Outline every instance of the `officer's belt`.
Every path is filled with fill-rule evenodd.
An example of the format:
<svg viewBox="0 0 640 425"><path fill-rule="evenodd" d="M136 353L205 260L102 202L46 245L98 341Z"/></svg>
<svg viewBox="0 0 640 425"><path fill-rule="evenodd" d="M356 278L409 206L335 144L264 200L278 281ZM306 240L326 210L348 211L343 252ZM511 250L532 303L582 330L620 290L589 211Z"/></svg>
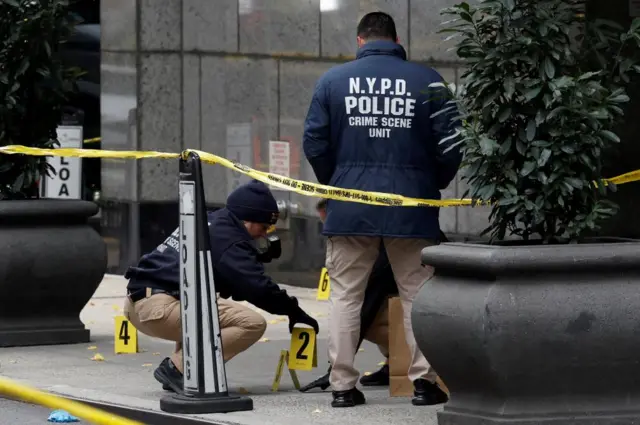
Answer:
<svg viewBox="0 0 640 425"><path fill-rule="evenodd" d="M136 302L149 297L156 294L165 294L173 297L174 298L179 299L179 291L168 291L161 289L146 287L147 288L142 288L129 293L128 296L132 303Z"/></svg>

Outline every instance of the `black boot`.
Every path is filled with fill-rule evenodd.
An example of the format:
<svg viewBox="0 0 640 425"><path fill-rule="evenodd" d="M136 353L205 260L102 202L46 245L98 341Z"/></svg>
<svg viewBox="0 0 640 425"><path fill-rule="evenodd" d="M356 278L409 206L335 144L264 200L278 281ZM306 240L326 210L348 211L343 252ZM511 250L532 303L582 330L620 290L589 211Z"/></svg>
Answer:
<svg viewBox="0 0 640 425"><path fill-rule="evenodd" d="M449 399L448 395L436 384L423 379L414 380L414 396L411 403L416 406L426 406L446 403Z"/></svg>
<svg viewBox="0 0 640 425"><path fill-rule="evenodd" d="M165 358L154 372L155 379L162 384L164 390L171 391L178 393L183 393L183 381L184 383L183 375L176 367L170 358Z"/></svg>
<svg viewBox="0 0 640 425"><path fill-rule="evenodd" d="M352 407L359 405L365 404L366 402L364 395L361 391L356 388L352 388L354 389L343 391L332 391L333 399L331 406L335 408Z"/></svg>
<svg viewBox="0 0 640 425"><path fill-rule="evenodd" d="M381 369L367 376L363 376L360 380L360 383L364 386L389 386L389 367L386 363Z"/></svg>

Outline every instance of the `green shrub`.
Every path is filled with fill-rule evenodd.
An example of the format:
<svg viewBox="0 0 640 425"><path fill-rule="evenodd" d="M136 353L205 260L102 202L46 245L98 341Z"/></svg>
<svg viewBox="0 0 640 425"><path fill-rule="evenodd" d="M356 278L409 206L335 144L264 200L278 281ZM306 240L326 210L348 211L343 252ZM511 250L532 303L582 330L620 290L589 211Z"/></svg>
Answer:
<svg viewBox="0 0 640 425"><path fill-rule="evenodd" d="M458 40L455 49L468 66L462 77L463 87L452 102L457 104L460 114L461 147L465 155L463 175L469 186L467 193L475 202L491 202L490 226L484 231L494 240L516 235L526 239L539 237L546 242L575 241L599 227L600 222L616 214L617 206L605 198L608 190L615 190L614 184L604 185L601 173L604 155L620 142L615 130L623 115L623 106L629 99L625 89L632 74L640 72L637 48L640 44L640 20L635 20L628 31L611 21L587 21L584 16L584 0L481 0L473 5L463 3L444 10L443 14L455 16L445 30Z"/></svg>
<svg viewBox="0 0 640 425"><path fill-rule="evenodd" d="M62 119L62 110L68 94L76 89L75 82L80 73L78 69L64 69L59 56L60 44L66 41L80 19L69 11L69 0L0 0L0 146L17 144L41 148L50 148L58 145L56 130ZM19 155L0 155L0 200L33 198L38 196L37 184L40 176L50 171L45 158Z"/></svg>

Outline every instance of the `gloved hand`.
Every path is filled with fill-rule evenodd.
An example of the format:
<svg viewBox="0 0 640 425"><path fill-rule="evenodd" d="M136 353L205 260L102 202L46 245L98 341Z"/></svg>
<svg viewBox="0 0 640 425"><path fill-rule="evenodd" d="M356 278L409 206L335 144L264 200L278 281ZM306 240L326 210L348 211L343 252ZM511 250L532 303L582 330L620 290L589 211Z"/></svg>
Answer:
<svg viewBox="0 0 640 425"><path fill-rule="evenodd" d="M305 324L312 327L317 335L319 332L319 327L318 322L299 307L295 307L297 308L289 315L289 329L292 334L293 329L296 324Z"/></svg>

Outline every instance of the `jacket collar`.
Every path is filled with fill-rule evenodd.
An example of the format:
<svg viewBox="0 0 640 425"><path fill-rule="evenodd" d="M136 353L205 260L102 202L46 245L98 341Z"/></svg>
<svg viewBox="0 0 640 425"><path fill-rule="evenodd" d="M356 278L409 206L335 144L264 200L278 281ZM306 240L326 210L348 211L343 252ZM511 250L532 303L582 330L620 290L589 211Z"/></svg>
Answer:
<svg viewBox="0 0 640 425"><path fill-rule="evenodd" d="M401 45L391 41L377 40L375 41L371 41L359 48L356 57L358 59L368 56L377 55L382 55L395 56L405 60L408 58L405 50Z"/></svg>
<svg viewBox="0 0 640 425"><path fill-rule="evenodd" d="M242 220L241 221L238 217L225 207L224 209L226 213L231 220L237 227L241 234L242 233L248 240L253 240L253 239L249 233Z"/></svg>

